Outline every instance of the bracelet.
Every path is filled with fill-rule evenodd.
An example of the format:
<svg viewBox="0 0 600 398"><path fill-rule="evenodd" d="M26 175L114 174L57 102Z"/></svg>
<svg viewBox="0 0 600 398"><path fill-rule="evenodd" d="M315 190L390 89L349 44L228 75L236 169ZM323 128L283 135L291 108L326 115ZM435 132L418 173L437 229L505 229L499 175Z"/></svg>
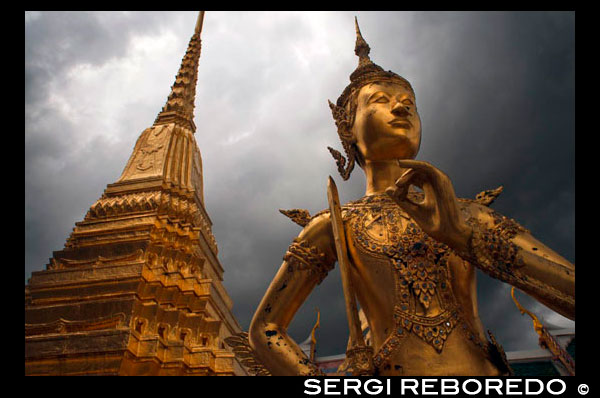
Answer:
<svg viewBox="0 0 600 398"><path fill-rule="evenodd" d="M315 367L311 367L311 370L306 374L303 376L326 376L324 372L315 365L313 366Z"/></svg>
<svg viewBox="0 0 600 398"><path fill-rule="evenodd" d="M338 368L338 372L349 373L354 376L369 376L374 374L374 358L372 346L356 346L346 351L346 358L342 365Z"/></svg>

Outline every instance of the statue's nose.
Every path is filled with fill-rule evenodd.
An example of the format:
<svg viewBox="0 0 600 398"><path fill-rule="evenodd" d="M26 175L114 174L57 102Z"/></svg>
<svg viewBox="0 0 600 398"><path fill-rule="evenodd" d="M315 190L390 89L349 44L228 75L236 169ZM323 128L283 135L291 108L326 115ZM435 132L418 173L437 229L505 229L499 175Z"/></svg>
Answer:
<svg viewBox="0 0 600 398"><path fill-rule="evenodd" d="M400 101L396 101L392 108L391 112L395 115L402 116L406 115L410 115L411 106L403 104Z"/></svg>

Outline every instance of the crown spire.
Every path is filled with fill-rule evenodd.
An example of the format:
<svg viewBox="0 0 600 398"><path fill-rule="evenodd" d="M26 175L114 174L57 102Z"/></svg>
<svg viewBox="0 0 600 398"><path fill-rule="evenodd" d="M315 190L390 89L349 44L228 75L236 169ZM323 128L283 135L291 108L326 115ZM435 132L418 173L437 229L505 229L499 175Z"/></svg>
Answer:
<svg viewBox="0 0 600 398"><path fill-rule="evenodd" d="M204 14L205 13L204 11L200 11L198 16L197 18L197 22L195 28L195 34L200 35L202 29Z"/></svg>
<svg viewBox="0 0 600 398"><path fill-rule="evenodd" d="M197 75L199 59L201 51L201 41L200 36L202 28L204 15L204 11L199 11L194 33L191 38L186 52L182 60L180 68L173 84L166 103L155 120L154 125L165 124L175 122L181 123L188 126L195 133L195 125L193 121L193 115L197 81Z"/></svg>
<svg viewBox="0 0 600 398"><path fill-rule="evenodd" d="M369 45L366 42L362 36L358 23L356 15L355 17L356 41L355 49L355 53L359 58L359 67L361 67L372 63L369 57L370 49Z"/></svg>

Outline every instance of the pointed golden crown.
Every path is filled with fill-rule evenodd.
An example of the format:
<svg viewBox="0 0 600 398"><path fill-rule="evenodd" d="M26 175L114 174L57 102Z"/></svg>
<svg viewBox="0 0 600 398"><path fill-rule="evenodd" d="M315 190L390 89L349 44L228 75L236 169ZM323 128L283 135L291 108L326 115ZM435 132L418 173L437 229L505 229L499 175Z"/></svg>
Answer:
<svg viewBox="0 0 600 398"><path fill-rule="evenodd" d="M345 106L352 92L359 89L366 84L383 81L391 81L405 85L412 91L414 91L408 81L401 76L391 71L386 71L378 65L372 62L369 56L370 50L369 46L362 36L357 19L355 16L356 41L355 48L355 53L359 58L358 67L350 74L350 83L345 89L337 101L337 106Z"/></svg>

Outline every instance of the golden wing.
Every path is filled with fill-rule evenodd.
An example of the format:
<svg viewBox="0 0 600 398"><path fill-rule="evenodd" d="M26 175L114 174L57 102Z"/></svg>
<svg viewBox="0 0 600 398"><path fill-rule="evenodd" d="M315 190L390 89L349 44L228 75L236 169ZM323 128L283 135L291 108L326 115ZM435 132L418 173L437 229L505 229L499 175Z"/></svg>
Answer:
<svg viewBox="0 0 600 398"><path fill-rule="evenodd" d="M304 209L294 209L286 210L280 209L279 211L283 214L288 217L294 222L300 226L305 227L311 219L309 211Z"/></svg>
<svg viewBox="0 0 600 398"><path fill-rule="evenodd" d="M481 192L477 195L475 201L481 204L486 206L490 206L500 194L503 190L503 186L499 186L498 188Z"/></svg>

